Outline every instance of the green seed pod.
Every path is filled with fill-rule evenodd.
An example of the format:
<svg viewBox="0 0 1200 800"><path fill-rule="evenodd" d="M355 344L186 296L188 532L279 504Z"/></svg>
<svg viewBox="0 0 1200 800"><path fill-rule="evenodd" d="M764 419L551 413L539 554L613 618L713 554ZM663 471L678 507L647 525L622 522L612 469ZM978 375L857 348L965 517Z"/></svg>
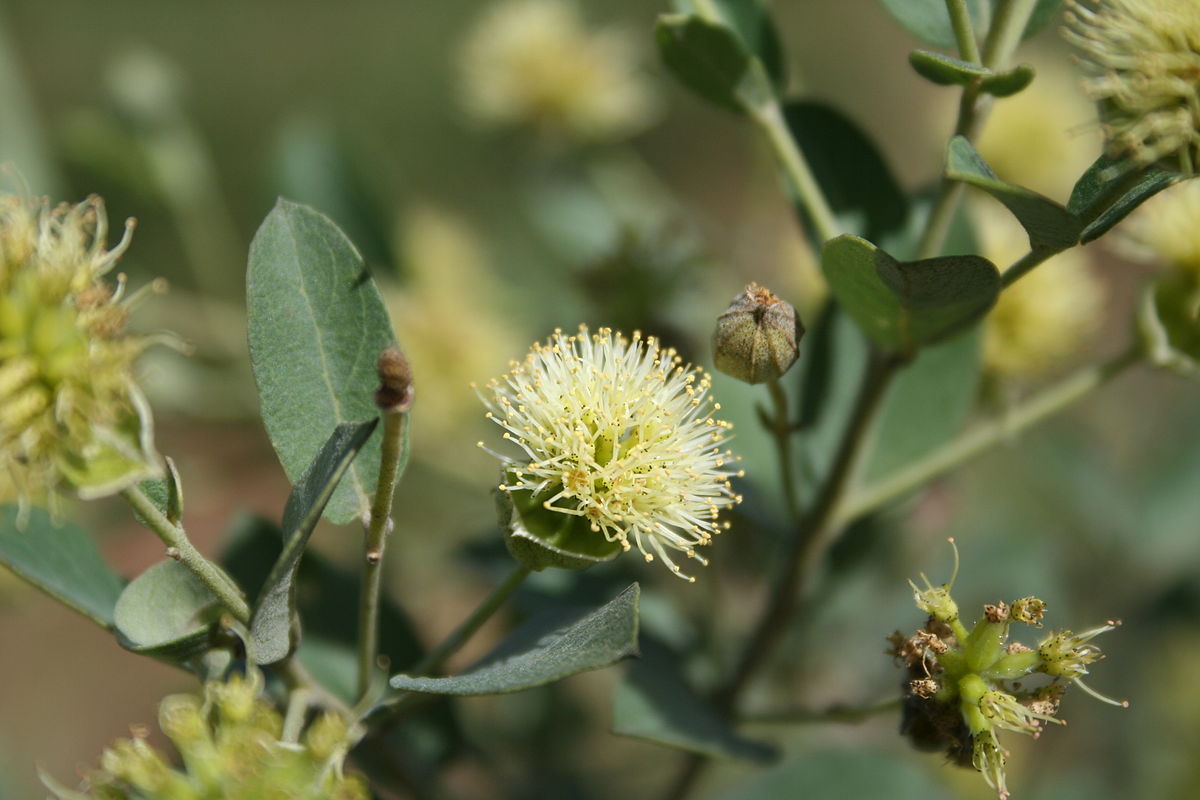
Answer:
<svg viewBox="0 0 1200 800"><path fill-rule="evenodd" d="M804 328L792 306L756 283L750 283L719 317L713 337L714 366L719 371L750 384L758 384L777 379L787 371L798 357L798 344L804 332Z"/></svg>

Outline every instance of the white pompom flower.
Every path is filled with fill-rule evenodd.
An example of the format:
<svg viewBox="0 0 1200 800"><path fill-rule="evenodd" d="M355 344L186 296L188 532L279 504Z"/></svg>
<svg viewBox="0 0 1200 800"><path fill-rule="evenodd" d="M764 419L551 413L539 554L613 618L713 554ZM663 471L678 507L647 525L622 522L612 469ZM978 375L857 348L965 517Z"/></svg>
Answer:
<svg viewBox="0 0 1200 800"><path fill-rule="evenodd" d="M742 474L726 445L731 425L712 416L721 407L710 398L711 376L685 363L674 349L664 349L654 337L644 338L636 331L631 340L604 327L594 334L582 325L574 336L559 330L544 343L535 343L523 363L512 363L510 373L489 383L480 394L490 418L504 429L503 437L515 443L523 453L516 457L493 453L504 462L505 482L498 488L506 493L527 492L547 510L588 520L592 532L628 551L635 545L649 562L659 557L674 574L692 581L672 559L670 550L707 564L698 551L729 525L719 520L720 511L742 501L729 480Z"/></svg>

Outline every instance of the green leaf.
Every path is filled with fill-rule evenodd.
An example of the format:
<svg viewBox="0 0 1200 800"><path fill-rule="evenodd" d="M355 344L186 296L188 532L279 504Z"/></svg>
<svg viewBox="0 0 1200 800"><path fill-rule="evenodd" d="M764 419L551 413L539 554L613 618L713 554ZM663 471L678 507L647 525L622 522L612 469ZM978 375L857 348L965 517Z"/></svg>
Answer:
<svg viewBox="0 0 1200 800"><path fill-rule="evenodd" d="M644 640L641 657L632 662L627 673L616 688L613 697L613 730L616 734L647 740L683 750L721 758L743 759L760 762L772 761L779 753L772 746L743 737L689 688L677 668L674 655L660 645Z"/></svg>
<svg viewBox="0 0 1200 800"><path fill-rule="evenodd" d="M1119 222L1146 200L1179 180L1178 175L1155 166L1140 167L1127 161L1102 156L1088 168L1074 187L1066 208L1079 218L1082 229L1080 240L1083 245L1098 238Z"/></svg>
<svg viewBox="0 0 1200 800"><path fill-rule="evenodd" d="M1000 292L1000 278L995 266L980 256L947 256L908 262L899 262L866 240L851 235L843 235L826 243L822 252L822 267L834 295L845 310L875 344L899 353L912 355L919 347L946 339L968 327L991 308Z"/></svg>
<svg viewBox="0 0 1200 800"><path fill-rule="evenodd" d="M118 639L123 646L132 651L174 662L181 662L203 653L209 646L212 628L220 617L224 606L185 565L173 560L166 560L149 568L128 585L117 600L114 615Z"/></svg>
<svg viewBox="0 0 1200 800"><path fill-rule="evenodd" d="M983 328L978 325L966 334L921 350L916 359L899 374L893 384L881 413L874 445L865 474L866 479L881 478L933 450L959 432L967 420L975 404L980 383Z"/></svg>
<svg viewBox="0 0 1200 800"><path fill-rule="evenodd" d="M1182 272L1169 273L1153 283L1144 293L1138 315L1139 328L1149 359L1154 363L1191 378L1200 378L1200 283L1190 275Z"/></svg>
<svg viewBox="0 0 1200 800"><path fill-rule="evenodd" d="M250 625L250 644L255 663L270 664L283 659L293 650L298 640L299 624L296 608L296 573L307 542L335 488L378 423L377 418L364 423L339 425L297 482L288 500L284 514L284 548L269 575L256 602Z"/></svg>
<svg viewBox="0 0 1200 800"><path fill-rule="evenodd" d="M984 92L1000 98L1012 96L1022 91L1030 85L1036 76L1036 70L1030 64L1021 64L1009 70L984 77L980 84L980 89Z"/></svg>
<svg viewBox="0 0 1200 800"><path fill-rule="evenodd" d="M250 354L268 434L290 480L295 483L323 442L325 433L341 424L376 417L373 394L377 384L376 361L379 353L396 342L380 295L355 248L329 219L310 208L281 199L259 229L251 245L247 282ZM345 524L368 509L378 478L379 438L371 439L326 507L325 515L331 522Z"/></svg>
<svg viewBox="0 0 1200 800"><path fill-rule="evenodd" d="M879 0L883 6L905 29L922 42L943 49L956 49L956 40L946 6L945 0ZM967 0L966 5L977 37L986 31L991 18L991 7L986 0Z"/></svg>
<svg viewBox="0 0 1200 800"><path fill-rule="evenodd" d="M442 678L395 675L390 682L392 687L401 690L436 694L477 695L514 692L543 685L585 671L598 669L637 654L639 585L635 582L610 602L567 625L558 627L559 616L555 615L553 630L536 619L516 631L478 666L459 676Z"/></svg>
<svg viewBox="0 0 1200 800"><path fill-rule="evenodd" d="M84 530L71 523L56 524L45 510L34 508L29 510L28 518L24 520L16 506L2 506L0 510L0 562L17 575L69 607L111 630L114 623L114 609L123 587L123 581L104 561L94 541Z"/></svg>
<svg viewBox="0 0 1200 800"><path fill-rule="evenodd" d="M544 508L542 502L550 497L550 492L535 496L529 491L506 492L499 490L496 494L497 511L509 551L518 562L529 569L540 571L550 567L566 569L582 569L613 559L623 551L618 541L611 541L591 530L589 521L583 516L558 512Z"/></svg>
<svg viewBox="0 0 1200 800"><path fill-rule="evenodd" d="M789 102L784 109L785 121L797 145L809 161L814 176L843 230L860 235L872 241L884 241L904 227L908 214L908 204L905 194L873 142L857 125L833 107L817 102ZM793 198L793 204L804 219L804 204Z"/></svg>
<svg viewBox="0 0 1200 800"><path fill-rule="evenodd" d="M1057 251L1073 246L1078 240L1083 226L1070 211L1052 200L1025 188L999 179L965 137L955 136L948 145L946 175L950 179L962 181L986 191L1006 206L1026 230L1032 247Z"/></svg>
<svg viewBox="0 0 1200 800"><path fill-rule="evenodd" d="M764 3L760 0L711 0L711 4L719 13L728 27L735 33L746 51L754 56L762 63L777 92L782 93L786 83L786 66L778 32ZM677 0L672 4L679 13L692 14L698 13L694 3L690 0Z"/></svg>
<svg viewBox="0 0 1200 800"><path fill-rule="evenodd" d="M909 63L919 75L938 85L965 85L978 78L993 75L991 70L983 66L935 52L916 49L909 54Z"/></svg>
<svg viewBox="0 0 1200 800"><path fill-rule="evenodd" d="M742 42L730 28L709 22L696 15L669 14L660 16L654 30L662 61L681 83L705 99L729 111L740 114L759 108L773 101L774 91L762 64L746 50Z"/></svg>

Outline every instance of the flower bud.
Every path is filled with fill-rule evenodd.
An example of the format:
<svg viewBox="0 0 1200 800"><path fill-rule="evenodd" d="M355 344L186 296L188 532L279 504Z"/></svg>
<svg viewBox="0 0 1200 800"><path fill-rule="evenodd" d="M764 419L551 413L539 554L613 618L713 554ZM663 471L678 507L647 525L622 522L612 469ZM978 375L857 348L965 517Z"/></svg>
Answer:
<svg viewBox="0 0 1200 800"><path fill-rule="evenodd" d="M798 357L798 343L804 333L804 329L793 307L756 283L750 283L719 317L713 337L714 364L717 370L750 384L757 384L777 379L788 370Z"/></svg>
<svg viewBox="0 0 1200 800"><path fill-rule="evenodd" d="M375 395L375 403L382 410L399 412L407 410L411 405L413 398L412 375L408 359L398 347L386 348L380 355L377 364L377 368L380 384Z"/></svg>

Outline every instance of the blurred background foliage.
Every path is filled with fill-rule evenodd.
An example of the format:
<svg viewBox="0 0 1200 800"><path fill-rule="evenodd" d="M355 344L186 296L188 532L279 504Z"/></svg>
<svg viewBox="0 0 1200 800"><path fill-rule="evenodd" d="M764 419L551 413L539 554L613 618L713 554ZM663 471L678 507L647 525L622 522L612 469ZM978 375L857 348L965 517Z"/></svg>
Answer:
<svg viewBox="0 0 1200 800"><path fill-rule="evenodd" d="M653 54L651 28L660 6L640 0L580 3L587 29L625 37L619 52L647 95L622 134L566 135L562 123L490 124L462 91L470 29L496 5L476 0L323 3L303 0L180 2L0 2L0 161L13 161L35 192L66 200L102 194L112 218L137 217L135 244L121 265L136 286L163 275L173 290L140 311L142 327L178 330L195 348L189 359L163 348L146 359L146 381L160 421L160 450L176 459L187 487L189 531L200 548L214 553L239 510L277 516L289 489L261 428L246 358L242 276L249 239L279 194L330 214L360 247L381 284L416 376L414 461L401 488L387 585L428 642L450 629L507 567L489 496L496 466L475 444L490 433L468 383L498 375L534 339L581 322L654 332L705 365L713 320L748 280L759 280L793 303L810 322L825 292L777 182L772 157L750 129L698 102L668 81ZM920 624L904 580L924 569L936 582L949 573L948 535L963 551L957 597L973 604L1036 594L1050 602L1049 624L1085 626L1118 615L1126 624L1103 643L1109 658L1094 671L1098 689L1133 701L1124 712L1072 695L1063 713L1072 723L1037 742L1011 741L1010 784L1020 798L1195 797L1200 736L1200 626L1200 390L1171 377L1141 370L887 513L857 525L835 550L815 608L770 668L784 693L750 694L748 705L762 713L874 703L897 695L902 675L883 654L885 634ZM0 797L41 797L34 765L68 777L132 724L151 722L160 695L189 686L186 675L121 650L85 620L0 574ZM500 797L495 770L523 797L655 796L679 757L660 745L610 735L608 699L619 669L512 696L471 699L412 751L419 767L444 758L446 785L456 797ZM739 429L735 448L745 456L747 501L695 587L621 561L581 574L538 574L518 596L517 612L608 597L633 572L644 581L644 636L684 653L693 686L709 683L759 606L780 540L781 499L769 440L754 420L761 392L717 375L715 393ZM957 94L921 82L904 63L915 42L872 0L809 0L774 5L793 87L834 104L872 135L905 190L929 186L938 173ZM853 724L749 725L747 732L780 743L786 758L772 770L723 761L704 797L989 797L978 777L906 748L893 713ZM1090 108L1077 91L1066 54L1049 30L1020 54L1040 69L1031 91L1000 104L979 147L999 174L1060 199L1098 151ZM997 410L1050 375L1126 345L1137 284L1150 273L1101 244L1083 250L1094 287L1050 287L1057 319L1091 307L1081 352L986 382L981 403ZM77 508L115 566L129 577L160 558L159 546L114 505ZM313 541L332 563L348 565L359 531L323 527ZM992 200L972 199L983 246L1003 253L1012 235L989 236ZM496 622L455 664L480 656L501 626Z"/></svg>

